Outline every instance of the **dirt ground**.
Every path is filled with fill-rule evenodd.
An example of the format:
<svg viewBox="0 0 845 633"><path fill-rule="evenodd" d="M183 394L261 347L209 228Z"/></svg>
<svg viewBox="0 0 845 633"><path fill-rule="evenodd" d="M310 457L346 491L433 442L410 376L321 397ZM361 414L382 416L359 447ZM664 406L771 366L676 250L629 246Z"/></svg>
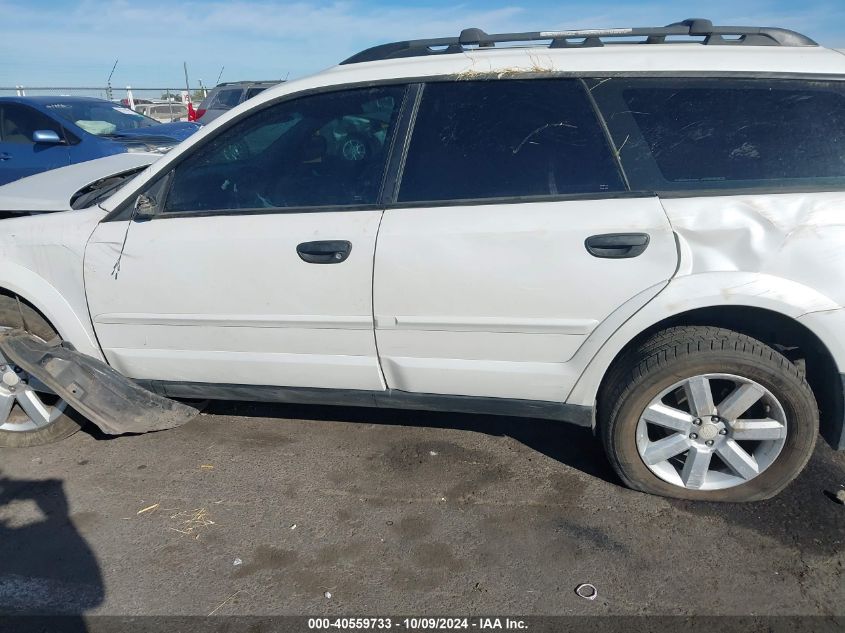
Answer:
<svg viewBox="0 0 845 633"><path fill-rule="evenodd" d="M821 441L805 473L775 500L755 504L727 505L679 502L628 491L618 483L590 432L554 422L478 416L233 403L216 405L183 428L153 434L111 438L83 431L58 444L32 449L0 450L0 611L87 614L360 614L645 614L844 615L845 508L830 498L845 485L845 453L835 453ZM586 581L598 587L597 600L579 599L574 588Z"/></svg>

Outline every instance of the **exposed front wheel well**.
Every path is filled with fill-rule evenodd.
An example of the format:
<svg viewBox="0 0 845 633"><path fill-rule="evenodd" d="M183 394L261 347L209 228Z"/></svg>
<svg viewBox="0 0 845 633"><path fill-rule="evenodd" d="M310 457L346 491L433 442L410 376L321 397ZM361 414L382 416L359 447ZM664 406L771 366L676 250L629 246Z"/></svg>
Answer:
<svg viewBox="0 0 845 633"><path fill-rule="evenodd" d="M614 380L614 375L619 362L628 352L659 331L678 326L712 326L731 330L754 338L777 350L803 371L819 406L821 435L832 444L836 443L835 430L839 428L845 410L840 375L831 354L815 334L796 320L779 313L759 308L739 306L720 306L693 310L676 315L655 324L629 342L615 357L604 377L598 393L597 408L600 415L602 407L608 406L604 397Z"/></svg>
<svg viewBox="0 0 845 633"><path fill-rule="evenodd" d="M54 333L59 331L36 306L25 298L4 288L0 288L0 325L19 327L43 337L43 333L49 332ZM50 330L45 330L46 326Z"/></svg>

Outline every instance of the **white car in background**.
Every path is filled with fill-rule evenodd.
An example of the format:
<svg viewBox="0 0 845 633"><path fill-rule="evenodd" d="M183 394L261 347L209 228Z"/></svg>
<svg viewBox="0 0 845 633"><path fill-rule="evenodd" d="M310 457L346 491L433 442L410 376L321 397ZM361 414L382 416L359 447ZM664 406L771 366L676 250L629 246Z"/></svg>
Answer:
<svg viewBox="0 0 845 633"><path fill-rule="evenodd" d="M320 74L275 86L228 112L166 154L105 200L81 210L0 221L0 347L0 446L25 446L60 439L80 428L68 405L111 433L167 428L193 415L166 398L243 399L477 412L557 419L596 430L620 479L637 490L690 499L745 502L776 495L806 466L819 431L836 448L845 448L843 393L845 347L845 57L785 28L717 27L704 19L660 27L490 35L470 28L458 37L401 42L371 48Z"/></svg>
<svg viewBox="0 0 845 633"><path fill-rule="evenodd" d="M186 105L180 103L168 102L165 103L136 104L134 110L139 113L163 123L188 120L188 109Z"/></svg>

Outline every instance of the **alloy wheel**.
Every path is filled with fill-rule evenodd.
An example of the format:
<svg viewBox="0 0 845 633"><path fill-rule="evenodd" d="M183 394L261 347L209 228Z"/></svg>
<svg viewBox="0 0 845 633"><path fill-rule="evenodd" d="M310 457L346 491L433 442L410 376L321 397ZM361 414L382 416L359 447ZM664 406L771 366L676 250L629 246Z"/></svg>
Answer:
<svg viewBox="0 0 845 633"><path fill-rule="evenodd" d="M38 430L48 426L63 414L67 404L39 381L31 377L19 367L9 362L0 354L0 431L24 432Z"/></svg>
<svg viewBox="0 0 845 633"><path fill-rule="evenodd" d="M678 381L653 399L641 414L636 431L636 441L639 455L651 472L668 483L695 490L715 490L733 487L754 479L774 463L784 446L787 435L787 419L782 405L768 389L753 380L732 374L704 374Z"/></svg>

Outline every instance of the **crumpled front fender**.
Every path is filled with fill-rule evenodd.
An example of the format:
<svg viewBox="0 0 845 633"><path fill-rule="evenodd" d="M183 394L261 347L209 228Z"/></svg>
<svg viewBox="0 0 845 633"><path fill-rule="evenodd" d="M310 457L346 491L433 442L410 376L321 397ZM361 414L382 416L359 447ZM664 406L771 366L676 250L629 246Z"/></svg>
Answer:
<svg viewBox="0 0 845 633"><path fill-rule="evenodd" d="M24 331L13 330L0 334L0 350L3 356L43 383L82 415L98 426L105 434L141 433L167 429L182 425L198 415L197 409L163 397L148 391L99 360L76 351L67 343L46 343Z"/></svg>

